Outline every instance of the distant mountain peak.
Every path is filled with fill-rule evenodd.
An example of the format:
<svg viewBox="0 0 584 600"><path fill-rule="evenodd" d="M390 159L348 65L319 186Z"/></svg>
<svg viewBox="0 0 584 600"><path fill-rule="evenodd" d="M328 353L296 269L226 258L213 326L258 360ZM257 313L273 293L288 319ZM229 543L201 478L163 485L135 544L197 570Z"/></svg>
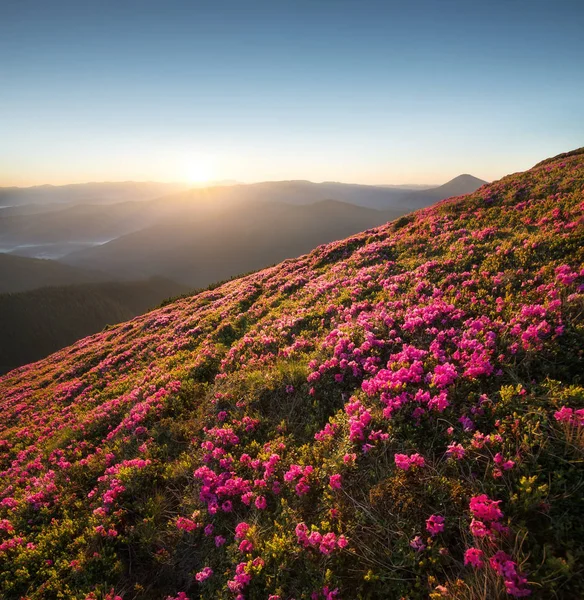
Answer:
<svg viewBox="0 0 584 600"><path fill-rule="evenodd" d="M488 183L488 182L467 173L464 173L453 178L442 185L435 188L413 192L407 195L402 203L404 206L408 206L412 209L424 207L444 199L455 196L460 196L472 193L482 186Z"/></svg>
<svg viewBox="0 0 584 600"><path fill-rule="evenodd" d="M469 184L481 186L489 182L478 178L468 173L464 173L457 176L447 182L439 187L443 187L455 184Z"/></svg>

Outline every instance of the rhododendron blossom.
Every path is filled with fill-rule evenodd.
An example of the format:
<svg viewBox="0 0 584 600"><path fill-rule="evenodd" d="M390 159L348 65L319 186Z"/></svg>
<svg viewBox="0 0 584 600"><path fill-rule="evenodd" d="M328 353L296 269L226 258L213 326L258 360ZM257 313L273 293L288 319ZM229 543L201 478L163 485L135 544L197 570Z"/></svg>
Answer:
<svg viewBox="0 0 584 600"><path fill-rule="evenodd" d="M472 547L466 550L464 557L464 565L470 565L476 568L482 568L484 565L483 558L484 554L482 550Z"/></svg>
<svg viewBox="0 0 584 600"><path fill-rule="evenodd" d="M213 575L213 570L209 567L204 567L202 570L195 574L195 580L201 583Z"/></svg>
<svg viewBox="0 0 584 600"><path fill-rule="evenodd" d="M431 515L426 521L426 528L431 535L434 536L444 531L444 524L445 518L439 515Z"/></svg>
<svg viewBox="0 0 584 600"><path fill-rule="evenodd" d="M425 460L420 454L416 453L409 456L402 454L396 454L394 457L394 461L397 467L402 470L407 471L414 466L421 467L425 467Z"/></svg>
<svg viewBox="0 0 584 600"><path fill-rule="evenodd" d="M334 474L329 477L329 484L332 489L341 489L342 485L342 479L340 474Z"/></svg>
<svg viewBox="0 0 584 600"><path fill-rule="evenodd" d="M488 522L491 521L496 521L503 518L503 514L499 507L500 501L496 501L489 499L487 495L483 494L471 498L469 506L471 512L474 517Z"/></svg>

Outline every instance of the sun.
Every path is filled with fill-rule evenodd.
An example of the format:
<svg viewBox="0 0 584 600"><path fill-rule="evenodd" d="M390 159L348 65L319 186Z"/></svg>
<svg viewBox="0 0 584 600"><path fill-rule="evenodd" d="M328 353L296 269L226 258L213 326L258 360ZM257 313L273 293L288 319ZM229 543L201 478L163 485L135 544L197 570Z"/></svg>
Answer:
<svg viewBox="0 0 584 600"><path fill-rule="evenodd" d="M202 158L198 158L190 161L189 160L185 170L188 183L200 185L211 181L214 176L214 171L213 166L210 160Z"/></svg>

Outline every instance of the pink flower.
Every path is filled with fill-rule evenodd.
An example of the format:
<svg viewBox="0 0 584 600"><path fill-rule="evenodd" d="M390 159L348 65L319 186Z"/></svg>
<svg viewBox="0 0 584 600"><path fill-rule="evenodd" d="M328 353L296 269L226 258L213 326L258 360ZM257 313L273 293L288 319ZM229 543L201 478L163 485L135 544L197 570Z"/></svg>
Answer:
<svg viewBox="0 0 584 600"><path fill-rule="evenodd" d="M424 457L417 453L410 455L410 464L413 466L424 467L425 465L425 461Z"/></svg>
<svg viewBox="0 0 584 600"><path fill-rule="evenodd" d="M310 487L306 482L306 478L302 477L295 487L295 490L298 496L301 496L306 494L310 491Z"/></svg>
<svg viewBox="0 0 584 600"><path fill-rule="evenodd" d="M255 505L259 510L263 510L266 509L267 505L267 501L265 497L263 496L258 496L255 500Z"/></svg>
<svg viewBox="0 0 584 600"><path fill-rule="evenodd" d="M525 597L531 595L531 590L519 586L524 585L528 582L524 577L509 580L505 580L505 584L506 590L508 594L514 597Z"/></svg>
<svg viewBox="0 0 584 600"><path fill-rule="evenodd" d="M245 538L250 528L250 525L245 522L241 522L236 526L235 531L235 538L237 539L241 539Z"/></svg>
<svg viewBox="0 0 584 600"><path fill-rule="evenodd" d="M444 524L445 518L439 515L431 515L426 521L426 527L428 531L432 536L436 535L444 530Z"/></svg>
<svg viewBox="0 0 584 600"><path fill-rule="evenodd" d="M420 536L416 536L411 540L409 545L415 550L419 552L423 551L426 547Z"/></svg>
<svg viewBox="0 0 584 600"><path fill-rule="evenodd" d="M330 476L329 480L329 484L332 489L341 489L342 485L341 479L341 475L339 474L335 474Z"/></svg>
<svg viewBox="0 0 584 600"><path fill-rule="evenodd" d="M204 567L202 570L197 573L196 572L195 579L200 583L204 581L213 575L213 570L209 567Z"/></svg>
<svg viewBox="0 0 584 600"><path fill-rule="evenodd" d="M494 501L489 499L487 495L483 494L472 498L471 498L469 506L473 516L484 521L496 521L502 518L503 514L499 507L500 501Z"/></svg>
<svg viewBox="0 0 584 600"><path fill-rule="evenodd" d="M298 542L304 544L302 545L307 545L308 541L308 528L305 523L301 522L302 523L298 523L295 529L295 533L297 537Z"/></svg>
<svg viewBox="0 0 584 600"><path fill-rule="evenodd" d="M394 459L396 466L400 469L405 471L409 470L410 466L410 462L408 456L404 454L395 454Z"/></svg>
<svg viewBox="0 0 584 600"><path fill-rule="evenodd" d="M446 455L453 458L457 460L461 460L465 455L465 450L462 445L458 443L453 442L449 444L449 445L446 451Z"/></svg>
<svg viewBox="0 0 584 600"><path fill-rule="evenodd" d="M216 536L214 541L216 547L220 547L226 543L226 539L224 536L220 535L219 535L217 536Z"/></svg>
<svg viewBox="0 0 584 600"><path fill-rule="evenodd" d="M408 456L404 454L395 454L394 459L396 466L404 471L408 471L412 466L423 467L425 466L425 461L424 457L417 453Z"/></svg>
<svg viewBox="0 0 584 600"><path fill-rule="evenodd" d="M9 533L14 532L14 528L12 524L9 520L5 519L0 519L0 531L3 530L8 532Z"/></svg>
<svg viewBox="0 0 584 600"><path fill-rule="evenodd" d="M575 411L571 408L569 408L564 406L559 410L554 413L555 419L559 422L576 426L580 426L584 425L584 410L580 409Z"/></svg>
<svg viewBox="0 0 584 600"><path fill-rule="evenodd" d="M343 462L346 464L353 464L356 460L356 455L355 453L351 453L349 454L345 454L343 458Z"/></svg>
<svg viewBox="0 0 584 600"><path fill-rule="evenodd" d="M251 541L247 540L242 540L240 544L239 545L239 550L242 552L251 552L253 549L253 545Z"/></svg>
<svg viewBox="0 0 584 600"><path fill-rule="evenodd" d="M337 541L336 534L332 532L330 532L322 536L319 547L320 552L326 555L330 554L335 550Z"/></svg>
<svg viewBox="0 0 584 600"><path fill-rule="evenodd" d="M491 535L491 531L483 522L478 520L472 519L470 526L470 530L472 534L476 537L485 537Z"/></svg>
<svg viewBox="0 0 584 600"><path fill-rule="evenodd" d="M572 416L574 411L566 406L562 406L559 411L558 409L554 414L555 419L561 423L568 423L572 420Z"/></svg>
<svg viewBox="0 0 584 600"><path fill-rule="evenodd" d="M467 549L464 556L464 565L471 565L475 568L481 568L485 565L482 559L484 555L483 551L476 548L472 547Z"/></svg>
<svg viewBox="0 0 584 600"><path fill-rule="evenodd" d="M308 542L312 545L318 545L322 538L322 534L317 531L312 531L308 537Z"/></svg>
<svg viewBox="0 0 584 600"><path fill-rule="evenodd" d="M507 462L501 453L497 453L494 457L494 461L500 468L504 470L508 470L512 469L515 465L515 462L511 460L507 460Z"/></svg>
<svg viewBox="0 0 584 600"><path fill-rule="evenodd" d="M433 384L440 388L446 387L447 386L454 382L458 375L456 368L450 363L446 363L442 365L437 365L434 370L434 375L432 381Z"/></svg>

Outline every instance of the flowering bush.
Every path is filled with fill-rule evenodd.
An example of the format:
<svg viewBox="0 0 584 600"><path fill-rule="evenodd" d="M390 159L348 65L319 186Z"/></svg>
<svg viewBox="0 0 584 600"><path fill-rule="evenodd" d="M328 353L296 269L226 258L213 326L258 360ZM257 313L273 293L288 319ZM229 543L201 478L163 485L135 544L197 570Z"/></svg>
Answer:
<svg viewBox="0 0 584 600"><path fill-rule="evenodd" d="M506 177L465 197L449 199L393 223L315 249L312 253L178 301L81 341L39 362L13 371L0 378L0 597L10 600L107 599L376 598L489 597L579 598L583 596L584 528L579 501L584 447L582 367L584 356L584 151L546 161L527 172Z"/></svg>

